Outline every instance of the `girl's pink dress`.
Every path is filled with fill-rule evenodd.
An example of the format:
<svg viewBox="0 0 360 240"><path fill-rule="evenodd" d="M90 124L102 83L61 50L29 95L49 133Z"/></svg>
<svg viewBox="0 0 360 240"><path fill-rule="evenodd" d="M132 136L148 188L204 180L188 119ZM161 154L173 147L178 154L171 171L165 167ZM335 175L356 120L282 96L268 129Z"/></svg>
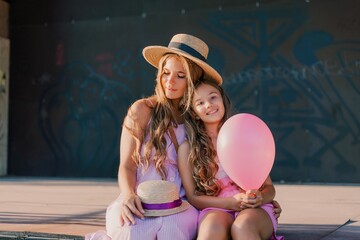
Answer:
<svg viewBox="0 0 360 240"><path fill-rule="evenodd" d="M106 214L106 232L99 231L85 236L86 240L112 239L121 240L131 239L164 240L172 239L173 240L187 240L196 238L197 226L198 211L192 206L185 211L172 215L160 217L146 217L144 221L135 217L136 225L130 225L120 226L119 220L120 218L120 209L123 199L122 193L118 198L108 206ZM181 180L177 162L177 154L168 134L166 134L167 148L167 153L166 166L168 173L167 180L175 183L178 186L180 198L185 198L185 191L181 184ZM142 172L143 169L139 167L137 173L137 185L144 181L151 180L161 180L160 176L156 171L155 167L152 164L146 172ZM186 139L186 135L184 125L179 125L174 131L179 145Z"/></svg>
<svg viewBox="0 0 360 240"><path fill-rule="evenodd" d="M219 168L218 172L216 176L221 182L223 187L218 196L219 197L229 197L234 195L240 192L238 188L227 175L220 164L218 162ZM276 236L276 233L278 224L275 215L273 211L275 207L271 204L264 204L260 206L269 216L272 222L273 228L273 233L270 239L268 240L282 240L285 238L282 236ZM201 220L207 212L214 209L224 211L229 213L235 219L239 212L236 212L231 210L216 208L206 208L202 210L201 210L199 214L199 221L198 219L199 223Z"/></svg>

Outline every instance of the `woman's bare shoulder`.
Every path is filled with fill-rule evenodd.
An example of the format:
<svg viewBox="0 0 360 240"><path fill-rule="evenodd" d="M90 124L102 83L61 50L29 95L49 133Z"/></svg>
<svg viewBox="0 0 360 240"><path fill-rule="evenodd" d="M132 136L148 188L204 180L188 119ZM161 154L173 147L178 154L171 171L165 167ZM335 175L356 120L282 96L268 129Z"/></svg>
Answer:
<svg viewBox="0 0 360 240"><path fill-rule="evenodd" d="M156 105L157 101L157 97L155 96L150 96L150 97L139 99L132 104L130 108L134 110L152 110Z"/></svg>
<svg viewBox="0 0 360 240"><path fill-rule="evenodd" d="M146 125L150 119L153 107L151 104L154 104L154 107L156 103L154 99L150 97L151 98L143 98L136 101L131 105L126 116L136 122L142 126ZM153 100L148 100L151 99Z"/></svg>
<svg viewBox="0 0 360 240"><path fill-rule="evenodd" d="M140 99L136 101L130 106L129 110L131 110L131 113L134 114L140 114L144 111L148 111L151 110L147 103L145 99Z"/></svg>

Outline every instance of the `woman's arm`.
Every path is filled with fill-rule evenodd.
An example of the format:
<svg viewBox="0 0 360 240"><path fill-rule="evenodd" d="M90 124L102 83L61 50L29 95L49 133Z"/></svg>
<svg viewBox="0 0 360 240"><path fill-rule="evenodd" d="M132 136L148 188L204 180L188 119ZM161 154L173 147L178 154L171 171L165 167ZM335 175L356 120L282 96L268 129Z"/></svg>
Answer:
<svg viewBox="0 0 360 240"><path fill-rule="evenodd" d="M184 188L189 202L195 207L200 210L209 207L214 207L227 209L231 209L237 211L241 210L240 206L242 202L237 199L232 197L223 198L211 196L201 195L197 195L195 192L195 188L196 184L193 178L193 172L194 170L191 165L188 159L190 151L190 145L188 141L184 141L180 146L178 150L178 162L179 170Z"/></svg>
<svg viewBox="0 0 360 240"><path fill-rule="evenodd" d="M120 163L118 173L118 182L121 193L123 196L123 203L120 209L120 224L136 224L133 214L142 219L143 217L143 209L141 205L141 202L135 191L137 166L133 158L135 150L136 152L141 144L143 132L151 115L151 110L147 105L143 99L134 103L129 109L127 115L124 120L120 143Z"/></svg>

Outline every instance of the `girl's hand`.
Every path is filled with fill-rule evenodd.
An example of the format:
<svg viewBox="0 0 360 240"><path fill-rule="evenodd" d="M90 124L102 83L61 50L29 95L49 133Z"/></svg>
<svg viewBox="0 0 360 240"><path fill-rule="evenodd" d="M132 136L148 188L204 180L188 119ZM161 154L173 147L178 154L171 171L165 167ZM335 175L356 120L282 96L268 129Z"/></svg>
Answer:
<svg viewBox="0 0 360 240"><path fill-rule="evenodd" d="M242 200L241 207L242 209L251 208L256 208L262 205L263 203L263 198L260 190L249 190L240 194L242 194Z"/></svg>
<svg viewBox="0 0 360 240"><path fill-rule="evenodd" d="M244 197L244 193L238 193L231 197L235 200L234 203L235 204L232 204L231 210L238 211L240 211L244 209L242 206L242 202Z"/></svg>
<svg viewBox="0 0 360 240"><path fill-rule="evenodd" d="M131 195L124 196L124 199L122 204L120 207L120 226L122 226L125 224L129 225L131 224L135 225L137 223L136 222L133 215L134 215L141 219L145 219L143 215L144 211L142 207L140 198L136 195L135 194L131 194Z"/></svg>
<svg viewBox="0 0 360 240"><path fill-rule="evenodd" d="M274 213L277 220L279 218L282 211L280 204L275 200L273 200L272 203L274 207Z"/></svg>

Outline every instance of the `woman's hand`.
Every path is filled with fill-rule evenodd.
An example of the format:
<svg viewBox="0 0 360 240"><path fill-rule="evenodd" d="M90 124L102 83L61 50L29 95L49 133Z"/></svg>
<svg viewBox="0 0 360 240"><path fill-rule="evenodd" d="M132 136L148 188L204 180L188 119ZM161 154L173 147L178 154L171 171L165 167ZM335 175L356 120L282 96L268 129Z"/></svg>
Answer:
<svg viewBox="0 0 360 240"><path fill-rule="evenodd" d="M256 208L262 205L263 203L263 199L261 191L257 190L247 190L249 191L243 192L241 194L242 196L241 209L252 208Z"/></svg>
<svg viewBox="0 0 360 240"><path fill-rule="evenodd" d="M125 224L129 225L131 224L135 225L137 223L136 222L133 215L134 215L141 219L144 219L144 214L143 216L144 211L142 207L140 198L136 195L134 194L130 194L132 195L125 196L122 204L120 207L120 225L122 226Z"/></svg>

